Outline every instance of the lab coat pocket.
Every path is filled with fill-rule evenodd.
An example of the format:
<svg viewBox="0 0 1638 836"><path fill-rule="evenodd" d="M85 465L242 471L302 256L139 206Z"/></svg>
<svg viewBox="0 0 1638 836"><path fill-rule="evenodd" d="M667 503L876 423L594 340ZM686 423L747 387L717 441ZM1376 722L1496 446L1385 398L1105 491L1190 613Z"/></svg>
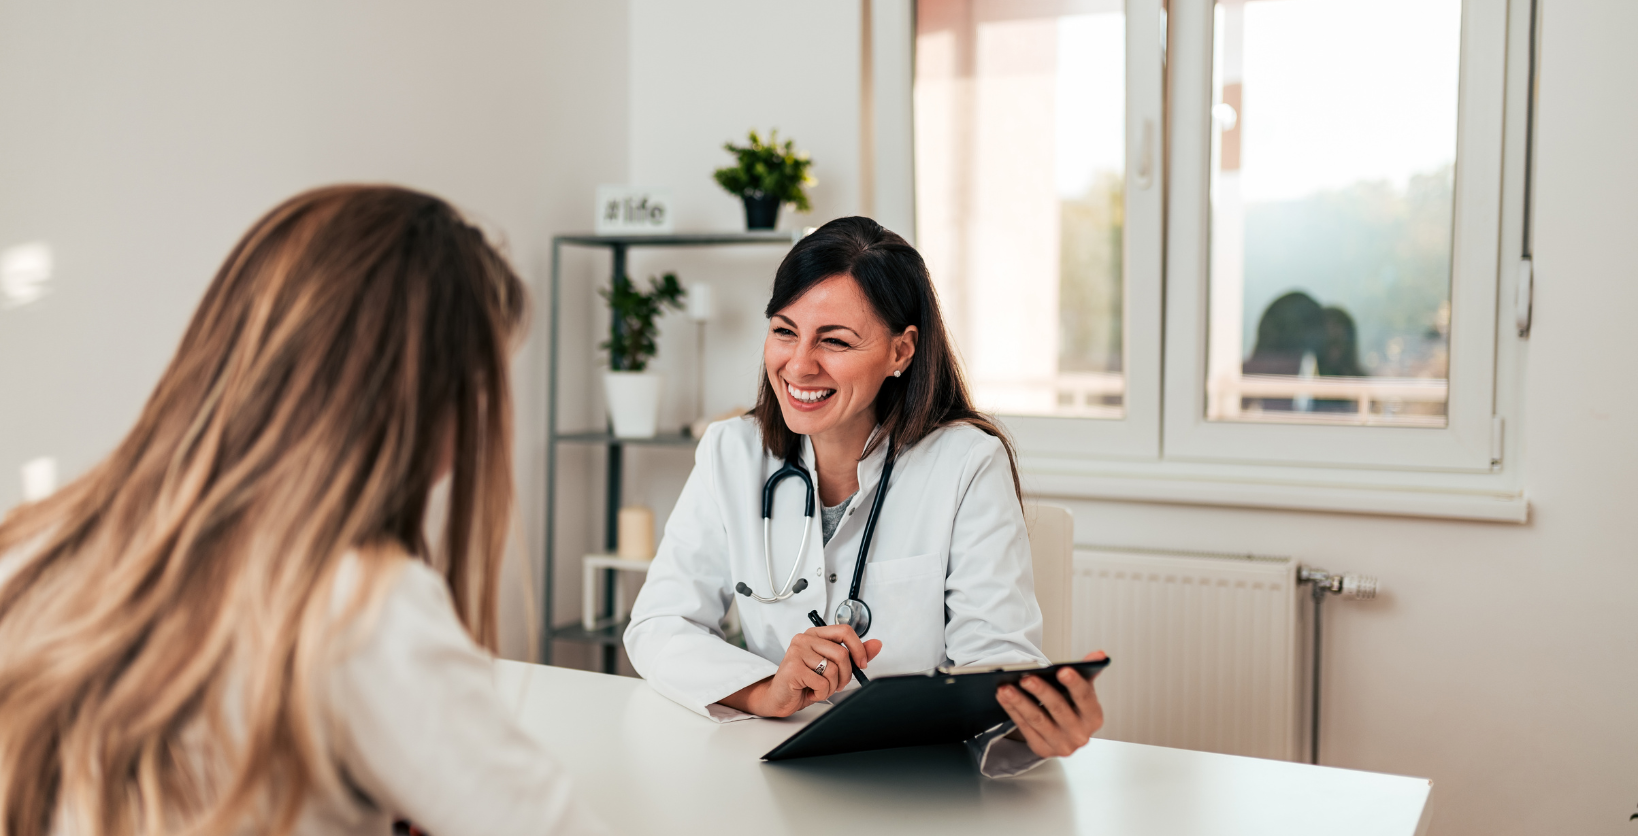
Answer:
<svg viewBox="0 0 1638 836"><path fill-rule="evenodd" d="M867 564L865 573L866 583L893 581L933 574L943 574L943 567L938 554L931 553L883 561L873 560Z"/></svg>
<svg viewBox="0 0 1638 836"><path fill-rule="evenodd" d="M861 595L872 609L873 623L869 637L882 639L882 654L872 665L872 671L896 674L924 671L944 662L945 654L945 613L944 609L945 573L941 555L934 553L868 563Z"/></svg>

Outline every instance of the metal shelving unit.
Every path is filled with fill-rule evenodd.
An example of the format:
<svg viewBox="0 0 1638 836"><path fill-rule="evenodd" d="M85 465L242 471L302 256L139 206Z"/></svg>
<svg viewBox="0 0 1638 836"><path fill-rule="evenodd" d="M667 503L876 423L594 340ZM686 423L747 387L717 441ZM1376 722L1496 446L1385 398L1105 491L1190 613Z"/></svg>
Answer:
<svg viewBox="0 0 1638 836"><path fill-rule="evenodd" d="M682 433L664 433L649 439L621 439L606 431L559 432L557 415L559 356L561 252L564 245L607 249L611 255L611 282L626 282L626 262L630 247L675 248L750 245L791 245L801 238L801 232L760 232L662 235L565 235L553 237L551 264L546 483L542 610L540 651L543 663L551 664L554 641L573 641L600 645L602 670L613 673L625 624L612 622L615 610L613 569L606 570L599 627L589 631L580 621L558 625L554 614L557 453L559 443L602 445L607 448L607 478L604 514L604 548L612 554L617 546L618 514L622 495L624 446L631 445L692 449L696 440ZM622 325L616 319L611 322L612 335L617 339Z"/></svg>

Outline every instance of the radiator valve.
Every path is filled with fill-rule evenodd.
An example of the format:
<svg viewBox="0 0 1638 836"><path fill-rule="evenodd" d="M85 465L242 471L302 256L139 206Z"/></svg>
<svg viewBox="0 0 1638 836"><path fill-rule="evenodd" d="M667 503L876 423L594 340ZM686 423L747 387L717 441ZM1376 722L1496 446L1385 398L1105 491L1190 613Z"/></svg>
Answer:
<svg viewBox="0 0 1638 836"><path fill-rule="evenodd" d="M1375 598L1378 590L1378 580L1373 576L1350 574L1332 574L1322 569L1300 568L1299 573L1299 582L1314 584L1314 596L1317 600L1327 592L1341 595L1357 600L1363 600Z"/></svg>

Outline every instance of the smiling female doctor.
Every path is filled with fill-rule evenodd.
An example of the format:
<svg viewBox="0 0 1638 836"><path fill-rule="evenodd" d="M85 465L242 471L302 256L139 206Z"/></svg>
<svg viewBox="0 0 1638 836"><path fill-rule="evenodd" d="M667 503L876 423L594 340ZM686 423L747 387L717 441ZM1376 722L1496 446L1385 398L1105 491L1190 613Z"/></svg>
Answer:
<svg viewBox="0 0 1638 836"><path fill-rule="evenodd" d="M829 222L794 246L776 273L764 347L764 373L754 413L709 427L634 609L624 641L635 669L660 693L715 720L788 716L849 684L850 661L873 676L925 672L937 666L1040 662L1041 614L1033 592L1030 554L1012 450L995 424L972 408L923 259L901 237L862 217ZM1083 746L1103 721L1092 683L1064 669L1070 699L1037 678L1000 689L998 699L1018 728L999 727L971 743L986 775L1010 775ZM721 625L737 588L745 650L727 643ZM812 627L809 611L820 613L829 626ZM812 478L818 502L804 485Z"/></svg>

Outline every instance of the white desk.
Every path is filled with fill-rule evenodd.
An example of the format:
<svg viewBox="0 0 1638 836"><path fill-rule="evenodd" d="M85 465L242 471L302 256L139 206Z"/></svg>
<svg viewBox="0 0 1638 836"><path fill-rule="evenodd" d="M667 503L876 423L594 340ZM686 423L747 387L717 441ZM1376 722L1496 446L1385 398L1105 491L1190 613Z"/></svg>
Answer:
<svg viewBox="0 0 1638 836"><path fill-rule="evenodd" d="M927 747L764 764L758 758L824 708L816 705L786 720L754 720L718 725L662 698L640 680L515 662L499 662L496 677L502 696L516 706L523 725L545 742L576 779L578 792L599 815L624 834L813 834L855 836L880 833L993 834L1056 834L1308 836L1409 836L1426 832L1430 784L1427 780L1099 740L1069 758L1043 765L1019 778L992 781L979 776L961 747Z"/></svg>

